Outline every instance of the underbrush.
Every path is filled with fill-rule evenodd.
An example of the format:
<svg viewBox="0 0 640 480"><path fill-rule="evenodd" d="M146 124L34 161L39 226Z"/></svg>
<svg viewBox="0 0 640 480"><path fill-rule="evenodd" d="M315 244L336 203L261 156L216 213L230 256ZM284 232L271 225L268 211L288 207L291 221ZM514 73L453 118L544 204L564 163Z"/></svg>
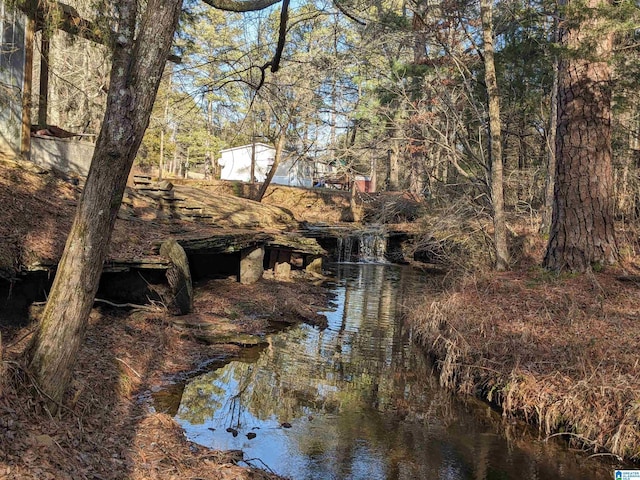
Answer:
<svg viewBox="0 0 640 480"><path fill-rule="evenodd" d="M458 273L464 272L468 273L492 269L495 259L493 222L489 212L481 208L475 203L465 197L445 205L432 205L425 208L425 212L415 223L415 240L409 253L417 261L438 265ZM507 229L510 266L519 268L541 263L543 250L547 240L538 233L540 221L538 215L524 214L512 212L507 215Z"/></svg>

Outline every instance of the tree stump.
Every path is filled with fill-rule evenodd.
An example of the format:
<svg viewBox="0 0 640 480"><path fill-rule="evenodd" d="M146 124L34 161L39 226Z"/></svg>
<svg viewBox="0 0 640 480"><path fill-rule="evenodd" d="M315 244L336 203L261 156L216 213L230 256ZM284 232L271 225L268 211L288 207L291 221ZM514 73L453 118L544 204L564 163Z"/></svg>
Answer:
<svg viewBox="0 0 640 480"><path fill-rule="evenodd" d="M160 249L160 254L171 261L171 265L167 271L166 275L171 291L172 296L169 307L176 310L181 315L186 314L191 312L193 304L193 289L188 260L185 251L175 240L171 239L162 243Z"/></svg>

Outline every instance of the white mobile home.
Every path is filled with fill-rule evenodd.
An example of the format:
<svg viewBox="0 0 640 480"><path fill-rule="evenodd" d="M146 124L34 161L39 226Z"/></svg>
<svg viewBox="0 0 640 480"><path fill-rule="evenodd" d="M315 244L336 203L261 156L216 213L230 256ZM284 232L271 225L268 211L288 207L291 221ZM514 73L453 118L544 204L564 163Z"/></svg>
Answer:
<svg viewBox="0 0 640 480"><path fill-rule="evenodd" d="M275 159L275 149L267 144L260 143L245 145L222 150L218 163L221 168L221 179L251 182L251 174L252 158L255 158L254 175L254 180L258 182L264 181Z"/></svg>
<svg viewBox="0 0 640 480"><path fill-rule="evenodd" d="M251 178L251 171L252 157L255 158L254 175L256 182L264 182L274 162L275 156L275 148L262 143L256 143L254 148L252 144L222 150L218 163L221 168L221 179L249 182ZM272 180L272 184L303 187L312 187L316 168L312 159L301 157L285 152Z"/></svg>
<svg viewBox="0 0 640 480"><path fill-rule="evenodd" d="M309 188L313 186L314 170L314 163L309 159L304 157L284 156L276 171L272 181L275 184L300 187L305 187Z"/></svg>

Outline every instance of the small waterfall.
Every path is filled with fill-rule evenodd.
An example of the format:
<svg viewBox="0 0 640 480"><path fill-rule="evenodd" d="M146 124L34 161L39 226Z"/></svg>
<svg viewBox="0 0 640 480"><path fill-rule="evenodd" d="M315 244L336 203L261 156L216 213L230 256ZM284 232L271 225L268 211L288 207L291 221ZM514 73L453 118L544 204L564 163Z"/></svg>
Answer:
<svg viewBox="0 0 640 480"><path fill-rule="evenodd" d="M348 262L352 262L352 256L354 241L354 237L350 236L343 237L337 237L337 257L338 263Z"/></svg>
<svg viewBox="0 0 640 480"><path fill-rule="evenodd" d="M387 239L385 230L379 229L380 230L363 232L359 237L359 261L364 262L385 263L385 259Z"/></svg>
<svg viewBox="0 0 640 480"><path fill-rule="evenodd" d="M338 263L358 262L371 263L386 263L385 257L387 242L387 238L386 231L382 228L378 227L354 232L337 238L336 253Z"/></svg>

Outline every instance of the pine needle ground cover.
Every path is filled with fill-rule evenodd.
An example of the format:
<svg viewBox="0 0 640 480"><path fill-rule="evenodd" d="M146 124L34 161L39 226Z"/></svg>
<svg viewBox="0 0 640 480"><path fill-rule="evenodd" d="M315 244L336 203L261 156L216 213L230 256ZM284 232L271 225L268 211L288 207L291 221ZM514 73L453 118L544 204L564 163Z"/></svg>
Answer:
<svg viewBox="0 0 640 480"><path fill-rule="evenodd" d="M207 368L213 368L237 357L243 348L230 343L206 344L177 324L162 310L125 311L111 308L96 308L92 312L86 338L75 368L72 386L58 415L52 417L46 409L44 400L20 362L34 329L33 325L19 330L3 331L5 376L0 397L0 479L132 479L274 479L279 477L262 470L237 466L242 452L218 452L187 441L180 426L151 399L153 394ZM276 322L283 323L318 320L310 312L310 305L324 305L327 299L324 289L306 282L278 283L267 280L248 286L228 280L217 280L198 287L193 313L216 318L220 323L219 330L226 334L232 331L239 335L262 335Z"/></svg>

